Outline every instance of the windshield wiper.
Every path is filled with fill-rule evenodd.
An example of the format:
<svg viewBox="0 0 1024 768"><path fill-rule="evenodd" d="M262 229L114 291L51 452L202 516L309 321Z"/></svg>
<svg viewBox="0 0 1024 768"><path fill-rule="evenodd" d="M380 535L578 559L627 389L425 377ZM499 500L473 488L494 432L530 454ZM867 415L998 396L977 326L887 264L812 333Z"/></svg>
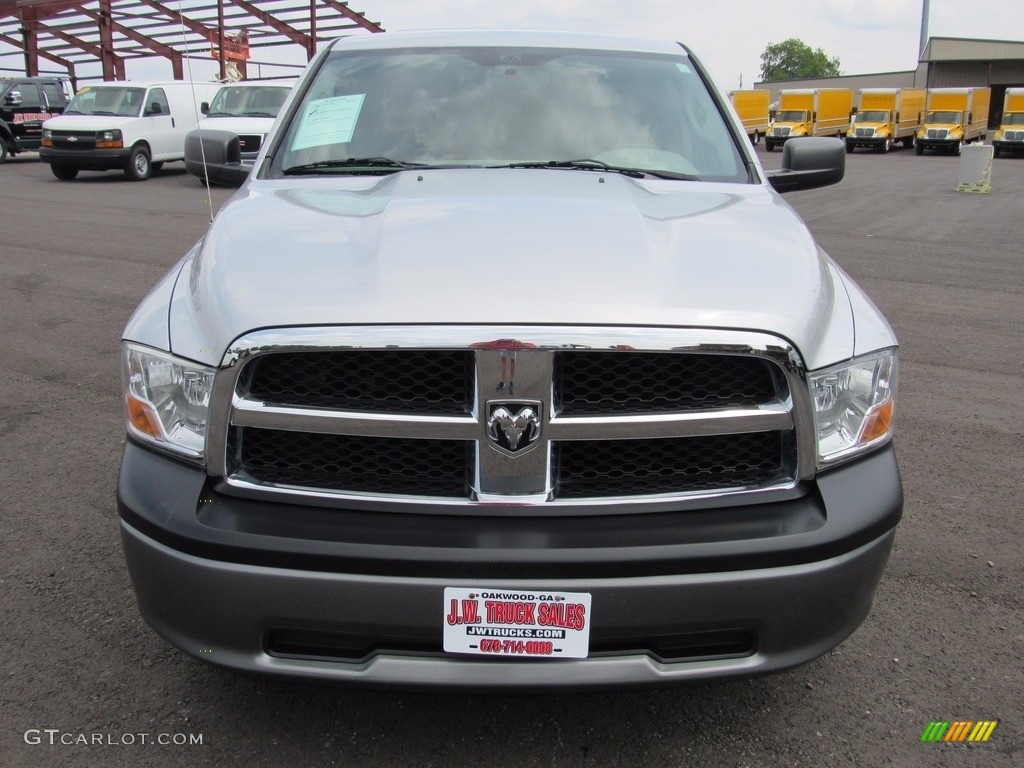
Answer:
<svg viewBox="0 0 1024 768"><path fill-rule="evenodd" d="M269 112L265 111L246 111L239 116L251 117L276 117L276 113Z"/></svg>
<svg viewBox="0 0 1024 768"><path fill-rule="evenodd" d="M500 166L492 166L503 168L524 168L529 169L538 168L591 170L615 172L620 173L638 178L642 178L646 173L640 169L612 166L599 160L587 159L577 159L575 160L560 160L540 161L518 162Z"/></svg>
<svg viewBox="0 0 1024 768"><path fill-rule="evenodd" d="M293 166L283 169L282 174L289 175L316 174L337 169L346 169L350 172L367 172L396 171L404 169L416 169L433 167L427 164L398 161L383 157L369 157L367 158L352 158L323 161Z"/></svg>
<svg viewBox="0 0 1024 768"><path fill-rule="evenodd" d="M519 162L498 166L489 166L493 168L525 168L529 169L538 168L593 170L618 173L636 178L643 178L647 176L654 176L658 178L677 180L697 181L701 178L694 175L671 171L610 165L601 161L592 159L562 160Z"/></svg>

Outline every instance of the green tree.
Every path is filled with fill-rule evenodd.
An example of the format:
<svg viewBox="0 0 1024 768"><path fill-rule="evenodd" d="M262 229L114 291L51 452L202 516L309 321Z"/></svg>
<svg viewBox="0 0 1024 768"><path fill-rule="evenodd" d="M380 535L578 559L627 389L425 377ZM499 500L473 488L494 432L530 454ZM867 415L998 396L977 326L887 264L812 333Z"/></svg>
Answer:
<svg viewBox="0 0 1024 768"><path fill-rule="evenodd" d="M791 38L780 43L768 44L761 56L761 80L784 80L823 77L835 77L841 75L839 58L831 58L820 48L813 50L805 43L797 38Z"/></svg>

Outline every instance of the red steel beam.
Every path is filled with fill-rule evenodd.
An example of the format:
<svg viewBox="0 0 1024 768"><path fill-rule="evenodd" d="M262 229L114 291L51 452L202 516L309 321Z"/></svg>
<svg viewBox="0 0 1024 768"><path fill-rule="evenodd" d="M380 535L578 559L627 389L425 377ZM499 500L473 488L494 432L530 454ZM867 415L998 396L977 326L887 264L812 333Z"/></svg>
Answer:
<svg viewBox="0 0 1024 768"><path fill-rule="evenodd" d="M307 51L307 55L310 60L315 53L315 40L286 23L272 16L268 13L258 8L245 0L231 0L232 4L244 10L265 25L270 27L279 33L287 37L295 43L303 47Z"/></svg>
<svg viewBox="0 0 1024 768"><path fill-rule="evenodd" d="M101 31L105 29L105 25L109 25L109 32L117 32L134 41L148 48L157 54L169 59L172 65L173 78L177 80L183 80L182 54L175 49L118 23L111 18L104 18L102 14L102 3L100 15L82 6L78 9L82 14L97 21L100 25ZM104 1L108 4L109 0Z"/></svg>

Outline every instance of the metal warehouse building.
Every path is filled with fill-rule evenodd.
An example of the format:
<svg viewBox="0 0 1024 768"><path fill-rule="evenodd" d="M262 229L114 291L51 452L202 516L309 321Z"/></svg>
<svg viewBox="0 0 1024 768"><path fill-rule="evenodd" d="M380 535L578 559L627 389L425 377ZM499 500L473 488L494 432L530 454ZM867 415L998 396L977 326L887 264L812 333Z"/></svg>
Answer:
<svg viewBox="0 0 1024 768"><path fill-rule="evenodd" d="M998 125L1005 89L1009 87L1024 87L1024 41L1003 41L939 37L929 38L922 53L916 70L796 80L776 80L759 82L753 87L772 91L771 101L776 101L780 90L799 88L846 87L854 89L873 87L913 87L924 88L978 86L992 87L992 96L989 126Z"/></svg>

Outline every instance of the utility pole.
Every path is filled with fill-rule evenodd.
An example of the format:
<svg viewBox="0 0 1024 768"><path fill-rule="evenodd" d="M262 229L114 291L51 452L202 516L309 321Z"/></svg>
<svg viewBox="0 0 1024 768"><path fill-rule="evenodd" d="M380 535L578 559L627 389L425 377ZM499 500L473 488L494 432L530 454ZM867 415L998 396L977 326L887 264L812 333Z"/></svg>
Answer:
<svg viewBox="0 0 1024 768"><path fill-rule="evenodd" d="M930 4L929 0L923 0L922 16L919 51L919 60L923 57L928 40L928 27L930 11Z"/></svg>

